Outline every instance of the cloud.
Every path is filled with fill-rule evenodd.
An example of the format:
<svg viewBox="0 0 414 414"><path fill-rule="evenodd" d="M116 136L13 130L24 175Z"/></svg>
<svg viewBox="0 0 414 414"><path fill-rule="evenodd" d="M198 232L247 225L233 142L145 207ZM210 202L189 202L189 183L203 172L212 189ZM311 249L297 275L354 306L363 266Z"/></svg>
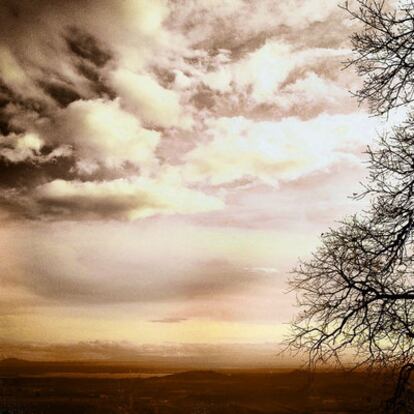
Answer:
<svg viewBox="0 0 414 414"><path fill-rule="evenodd" d="M43 341L56 337L56 329L71 341L80 338L131 338L159 342L174 339L173 331L184 329L187 340L195 335L202 341L212 333L215 337L254 337L244 323L270 324L267 333L273 332L274 324L289 316L292 297L279 294L284 287L284 275L288 265L308 243L303 235L291 232L237 229L220 225L218 228L188 225L183 218L160 218L133 222L95 221L12 222L0 228L0 283L3 288L0 298L0 329L9 338L39 338ZM240 321L237 332L230 333L226 326L217 329L205 327L211 321ZM150 324L149 320L160 320L169 317L187 319L179 324ZM250 269L276 267L281 271L280 276ZM159 337L167 330L171 335ZM2 328L2 321L9 324Z"/></svg>
<svg viewBox="0 0 414 414"><path fill-rule="evenodd" d="M11 134L6 137L1 137L0 142L1 147L0 151L0 155L6 159L11 162L18 162L29 159L30 160L35 158L39 155L44 143L38 135L33 133L27 133L20 136L16 136L15 134Z"/></svg>
<svg viewBox="0 0 414 414"><path fill-rule="evenodd" d="M0 264L2 284L10 288L18 289L26 295L38 296L38 304L53 306L57 304L68 306L108 305L127 303L145 306L149 306L147 319L156 317L162 310L162 305L156 309L150 307L156 304L174 304L184 300L188 305L203 298L222 301L236 293L248 291L263 275L246 272L243 266L231 263L223 258L211 255L202 259L188 252L183 256L179 246L175 247L175 243L183 244L184 240L161 241L158 249L152 245L147 247L153 249L158 258L157 264L148 260L148 256L140 248L148 243L147 239L140 239L146 232L137 235L135 230L129 228L127 237L121 238L122 234L116 227L110 239L102 239L102 243L86 244L86 234L83 240L70 237L80 234L78 230L69 230L69 235L55 234L51 236L41 236L38 229L35 225L31 230L15 234L9 242L13 244L13 252ZM37 234L40 239L34 248L31 236ZM90 229L91 225L86 225L85 230ZM31 302L26 302L26 306L31 306ZM94 226L99 232L103 230Z"/></svg>
<svg viewBox="0 0 414 414"><path fill-rule="evenodd" d="M197 216L194 221L205 226L222 226L247 229L261 229L266 232L273 228L279 231L297 232L317 236L338 221L367 207L366 202L354 200L351 195L362 191L361 183L366 175L366 171L362 162L358 164L354 163L351 169L349 162L345 159L324 170L315 172L292 181L281 181L278 186L270 186L259 181L251 179L242 180L228 185L226 209L208 214ZM304 253L299 253L293 246L293 251L299 255Z"/></svg>
<svg viewBox="0 0 414 414"><path fill-rule="evenodd" d="M7 161L12 163L29 162L27 161L42 163L51 161L61 157L69 157L72 153L71 149L68 145L63 145L55 148L51 151L47 153L42 153L42 149L44 148L44 142L37 133L32 133L29 132L21 134L16 134L12 133L6 136L0 136L0 157L3 157Z"/></svg>
<svg viewBox="0 0 414 414"><path fill-rule="evenodd" d="M41 0L34 2L24 0L18 3L6 0L0 4L0 93L1 165L7 185L18 184L12 191L2 195L3 205L10 210L13 203L16 210L33 209L37 201L31 199L33 189L39 182L52 184L54 178L75 181L86 174L92 183L98 178L110 178L120 174L109 170L123 170L124 176L146 174L158 166L155 150L160 140L160 132L143 127L140 115L128 113L120 105L115 93L107 83L105 76L115 66L136 71L152 58L152 47L164 48L162 21L169 15L164 1L153 1L150 5L140 0L129 0L115 4L109 1L66 2L58 1L52 3ZM17 177L30 169L31 175ZM34 219L35 209L27 213Z"/></svg>
<svg viewBox="0 0 414 414"><path fill-rule="evenodd" d="M310 48L302 49L276 39L268 39L263 45L248 53L239 60L232 60L230 50L222 50L207 63L212 69L194 74L194 78L198 80L203 87L220 94L213 99L213 109L221 112L226 105L232 107L234 112L241 108L245 112L265 113L264 106L275 111L290 116L296 104L301 106L300 114L307 113L312 109L318 113L329 110L339 112L343 109L345 105L351 106L348 91L350 85L342 79L338 79L336 74L332 79L327 79L322 68L351 52L344 49Z"/></svg>
<svg viewBox="0 0 414 414"><path fill-rule="evenodd" d="M349 112L350 106L344 98L344 82L326 68L348 51L337 36L322 44L315 35L306 41L296 32L299 25L306 34L323 31L320 23L337 16L332 2L290 0L282 3L265 0L259 2L206 0L201 2L127 0L114 3L109 0L80 2L14 1L5 0L0 6L0 100L8 103L0 106L0 162L7 191L1 198L2 208L17 217L68 219L142 218L162 214L187 214L224 208L222 196L219 200L205 184L224 185L248 177L274 184L280 180L292 180L330 164L315 160L331 153L323 143L321 155L317 156L315 142L321 139L314 134L305 140L300 128L326 128L320 125L301 124L291 114L307 120L324 111L331 113ZM176 182L166 183L165 175L177 175ZM247 139L238 138L239 133L247 134Z"/></svg>
<svg viewBox="0 0 414 414"><path fill-rule="evenodd" d="M173 323L171 324L180 323L186 321L186 318L174 317L165 317L167 318L157 319L152 320L149 322L156 323L166 323L168 324Z"/></svg>
<svg viewBox="0 0 414 414"><path fill-rule="evenodd" d="M275 2L271 0L262 0L258 3L247 0L219 0L191 1L179 0L171 3L171 27L183 29L188 39L194 44L208 43L214 47L218 44L228 46L234 46L247 41L261 33L274 33L284 26L292 28L297 31L298 27L303 31L313 24L325 20L337 10L337 5L328 0L310 0L306 2L299 0L289 0L282 2ZM239 36L234 36L235 32Z"/></svg>
<svg viewBox="0 0 414 414"><path fill-rule="evenodd" d="M232 84L236 92L243 93L250 88L250 97L257 103L262 103L268 101L275 93L286 79L292 70L298 63L293 57L289 46L279 42L266 42L266 44L252 52L242 59L233 63L221 64L217 72L208 72L204 77L203 82L212 89L216 89L222 92L230 92Z"/></svg>
<svg viewBox="0 0 414 414"><path fill-rule="evenodd" d="M257 179L271 185L276 185L280 181L294 180L312 172L325 169L338 161L346 159L350 162L360 162L355 155L362 151L367 140L375 138L378 122L364 114L353 114L349 115L322 115L308 121L302 121L297 118L286 118L280 121L255 121L240 117L211 119L208 124L208 135L211 139L184 155L184 170L188 180L207 182L214 185L219 185L246 178Z"/></svg>
<svg viewBox="0 0 414 414"><path fill-rule="evenodd" d="M308 71L304 76L299 78L285 86L278 96L274 97L274 102L287 112L291 112L295 108L305 109L305 115L327 111L335 113L345 112L353 107L349 92L343 86L332 80L324 78L313 71Z"/></svg>
<svg viewBox="0 0 414 414"><path fill-rule="evenodd" d="M43 185L36 188L34 198L43 210L44 214L68 217L110 218L131 219L143 218L159 214L189 214L214 210L224 208L221 200L187 188L175 186L171 183L139 177L135 179L121 179L99 182L87 182L56 180Z"/></svg>
<svg viewBox="0 0 414 414"><path fill-rule="evenodd" d="M109 168L120 168L128 162L146 170L157 164L154 153L160 139L160 132L144 128L137 117L125 111L120 107L119 100L109 101L98 99L86 101L80 100L72 103L58 115L51 127L55 129L50 133L55 136L54 140L72 144L79 160L78 165L79 170L84 173L93 172L101 164Z"/></svg>
<svg viewBox="0 0 414 414"><path fill-rule="evenodd" d="M66 75L67 80L74 80L78 77L71 67L70 56L67 52L65 37L72 28L88 33L107 46L109 50L116 51L117 58L122 64L141 65L148 53L150 48L158 43L163 30L162 23L169 13L165 2L156 0L149 3L143 0L128 0L118 3L114 3L109 0L97 1L76 1L68 3L64 1L57 1L52 4L46 0L38 0L34 2L27 0L23 0L18 3L7 0L1 4L2 37L3 41L10 46L18 59L24 63L25 69L30 71L31 75L39 75L39 69L54 68L56 72ZM84 47L78 50L86 58L91 57ZM87 44L87 49L93 50ZM26 36L29 31L31 36ZM27 67L30 61L31 67ZM135 53L130 52L135 49Z"/></svg>
<svg viewBox="0 0 414 414"><path fill-rule="evenodd" d="M129 107L142 117L145 122L158 126L165 127L179 126L186 129L190 124L190 119L183 116L180 104L180 98L176 91L165 89L158 82L148 75L137 74L127 70L119 69L110 74L111 84Z"/></svg>
<svg viewBox="0 0 414 414"><path fill-rule="evenodd" d="M45 122L48 118L60 123L54 118L59 109L81 99L90 100L101 98L107 100L115 98L114 93L106 83L104 74L107 66L116 66L136 70L152 57L152 48L157 46L162 49L164 40L162 22L169 13L164 1L154 1L149 5L141 0L127 0L116 4L110 1L65 2L57 1L52 4L44 0L15 2L6 0L0 4L0 97L28 111L29 107ZM9 124L15 124L16 115L10 113L3 103L0 112L0 120L4 129L9 128Z"/></svg>
<svg viewBox="0 0 414 414"><path fill-rule="evenodd" d="M119 0L2 0L0 6L0 283L3 288L0 294L1 330L16 337L91 337L148 337L155 341L199 337L225 339L234 334L238 338L273 335L273 326L265 331L242 324L230 333L227 324L219 330L211 324L201 334L196 320L277 322L290 316L292 299L282 295L286 273L298 256L310 251L321 231L356 206L345 198L364 173L359 163L360 153L375 134L376 122L363 113L356 114L356 103L346 98L347 90L358 87L354 72L339 70L349 47L347 36L353 28L332 0ZM78 355L129 355L100 343L82 345ZM131 314L142 324L131 330Z"/></svg>
<svg viewBox="0 0 414 414"><path fill-rule="evenodd" d="M19 63L8 46L0 43L0 76L3 83L18 95L27 95L30 97L40 97L45 98L39 89L34 84L26 72Z"/></svg>

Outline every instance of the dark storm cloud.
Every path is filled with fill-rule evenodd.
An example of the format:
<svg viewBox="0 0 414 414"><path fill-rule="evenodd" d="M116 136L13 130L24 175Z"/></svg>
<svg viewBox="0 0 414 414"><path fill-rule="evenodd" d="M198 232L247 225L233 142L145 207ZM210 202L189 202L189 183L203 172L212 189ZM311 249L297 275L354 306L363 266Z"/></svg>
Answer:
<svg viewBox="0 0 414 414"><path fill-rule="evenodd" d="M9 190L1 194L0 207L14 216L34 218L40 210L31 199L34 187L56 179L70 180L75 178L75 159L68 147L62 152L62 143L55 140L50 140L41 125L52 122L60 107L66 107L71 103L85 97L91 98L110 95L110 88L106 86L99 71L111 58L110 52L104 48L94 36L74 27L76 23L85 24L80 19L76 19L77 10L92 10L96 2L34 1L6 1L0 3L0 109L0 187ZM39 145L35 147L25 144L25 136L29 132L39 137ZM102 169L92 177L98 179L104 175Z"/></svg>
<svg viewBox="0 0 414 414"><path fill-rule="evenodd" d="M33 202L30 193L33 186L40 185L51 179L69 179L73 178L72 169L74 165L74 159L71 157L66 157L58 161L52 160L40 164L30 161L13 163L0 156L0 210L2 210L15 219L24 218L32 219L36 217L36 213L33 209Z"/></svg>
<svg viewBox="0 0 414 414"><path fill-rule="evenodd" d="M68 106L71 103L77 100L81 99L81 95L79 94L73 89L67 85L51 82L41 81L43 82L39 82L40 87L51 97L59 104L64 107Z"/></svg>
<svg viewBox="0 0 414 414"><path fill-rule="evenodd" d="M98 67L102 67L111 59L111 55L108 51L104 49L104 46L99 46L98 40L89 34L82 32L79 29L71 28L66 36L66 41L69 48L74 54Z"/></svg>
<svg viewBox="0 0 414 414"><path fill-rule="evenodd" d="M83 97L100 96L96 92L106 90L101 77L95 72L92 77L93 67L102 68L111 58L110 52L104 48L94 36L71 25L76 22L76 6L80 10L83 6L91 6L94 2L81 2L77 6L72 1L70 5L64 2L23 1L18 3L5 1L0 7L1 14L0 21L0 31L3 35L1 45L3 57L10 68L3 67L3 80L9 92L7 97L12 101L30 99L38 100L39 105L49 105L49 111L53 109L53 101L60 105L66 106L70 103ZM13 78L12 70L18 74ZM84 70L76 70L82 66ZM51 102L47 97L53 98ZM88 65L92 67L87 70Z"/></svg>
<svg viewBox="0 0 414 414"><path fill-rule="evenodd" d="M80 62L76 64L77 71L83 76L90 81L92 90L96 95L100 97L112 99L112 100L116 98L116 94L114 91L104 80L98 69L92 65L84 62Z"/></svg>

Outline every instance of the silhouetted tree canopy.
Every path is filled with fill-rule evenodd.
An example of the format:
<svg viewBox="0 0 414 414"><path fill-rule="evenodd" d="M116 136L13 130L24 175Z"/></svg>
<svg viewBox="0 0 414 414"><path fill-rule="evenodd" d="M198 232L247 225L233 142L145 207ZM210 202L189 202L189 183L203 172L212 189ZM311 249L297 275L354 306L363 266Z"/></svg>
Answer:
<svg viewBox="0 0 414 414"><path fill-rule="evenodd" d="M414 117L410 114L405 122L380 138L375 149L369 148L369 174L363 193L356 198L368 197L370 205L365 212L346 219L337 227L322 235L321 245L308 260L299 264L290 283L298 295L298 302L302 311L293 323L292 348L308 353L310 363L333 361L340 362L347 351L357 354L355 364L377 364L385 366L405 366L405 371L413 368L414 344ZM365 81L357 95L361 101L368 101L374 114L383 114L401 105L409 105L413 99L414 87L414 2L406 2L394 11L385 1L365 0L355 0L352 9L348 3L343 6L353 17L362 23L362 30L351 37L356 57L351 61Z"/></svg>
<svg viewBox="0 0 414 414"><path fill-rule="evenodd" d="M352 16L363 24L363 29L359 32L354 34L351 38L355 57L349 62L356 67L358 74L364 78L364 85L356 94L360 101L367 101L370 105L371 111L376 114L384 114L393 108L411 103L414 97L414 80L413 76L414 62L414 0L402 1L399 8L393 8L384 0L354 0L352 8L348 0L343 6Z"/></svg>
<svg viewBox="0 0 414 414"><path fill-rule="evenodd" d="M294 340L291 344L299 349L308 351L311 362L325 362L331 359L340 359L342 352L349 348L356 349L361 362L392 364L410 361L414 353L414 275L413 271L414 251L413 229L414 225L414 120L410 119L407 123L397 128L387 137L382 138L378 151L370 150L370 179L366 186L364 196L371 196L371 208L364 214L356 215L344 221L339 228L333 229L322 235L322 244L310 260L299 265L290 283L299 294L299 303L304 310L294 324Z"/></svg>

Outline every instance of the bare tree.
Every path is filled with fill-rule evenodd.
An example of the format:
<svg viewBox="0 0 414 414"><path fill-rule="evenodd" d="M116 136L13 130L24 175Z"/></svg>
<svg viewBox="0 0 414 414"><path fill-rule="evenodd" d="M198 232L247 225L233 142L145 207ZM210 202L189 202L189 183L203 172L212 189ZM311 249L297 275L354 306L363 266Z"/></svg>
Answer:
<svg viewBox="0 0 414 414"><path fill-rule="evenodd" d="M351 7L348 1L342 7L349 12L351 16L363 24L362 31L354 34L351 38L355 56L349 63L357 68L358 73L364 78L364 85L356 94L360 101L368 101L372 112L376 114L384 114L393 108L411 103L414 96L414 79L413 75L414 65L414 4L413 0L404 1L400 7L396 9L390 8L385 0L354 0L352 4L356 3L357 7Z"/></svg>
<svg viewBox="0 0 414 414"><path fill-rule="evenodd" d="M298 297L298 303L302 310L292 325L293 331L289 347L301 351L306 351L311 365L320 362L334 361L341 363L344 355L353 355L355 365L363 364L401 368L398 384L391 407L396 412L404 412L397 401L405 391L410 375L414 367L414 115L410 115L405 122L380 138L376 149L368 148L369 160L369 176L362 193L356 198L369 198L369 207L365 212L346 219L339 226L322 235L321 245L309 260L299 264L290 282ZM414 1L406 2L397 10L387 9L385 1L355 0L357 8L352 10L347 2L343 7L364 25L362 31L353 35L352 40L356 57L351 61L365 81L357 95L361 101L368 101L374 114L384 114L396 107L413 102L414 86Z"/></svg>
<svg viewBox="0 0 414 414"><path fill-rule="evenodd" d="M299 303L303 310L293 325L294 331L292 346L298 349L308 351L310 362L340 360L345 351L355 349L361 363L398 364L411 361L414 354L414 244L413 236L414 224L414 119L395 129L392 135L383 138L377 151L370 150L370 178L363 195L371 197L371 207L367 212L344 221L338 229L332 229L322 235L322 244L310 260L299 265L290 283L299 294Z"/></svg>

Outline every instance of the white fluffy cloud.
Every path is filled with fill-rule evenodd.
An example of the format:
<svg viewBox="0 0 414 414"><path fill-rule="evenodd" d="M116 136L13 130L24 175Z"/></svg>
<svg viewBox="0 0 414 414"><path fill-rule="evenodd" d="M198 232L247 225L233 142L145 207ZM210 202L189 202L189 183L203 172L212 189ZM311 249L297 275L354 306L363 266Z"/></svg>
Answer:
<svg viewBox="0 0 414 414"><path fill-rule="evenodd" d="M275 97L276 100L279 105L287 108L293 105L305 105L309 106L316 105L323 105L326 109L332 106L336 106L337 108L349 99L349 92L339 85L331 80L324 79L311 70L306 76L298 79L293 83L287 85L282 94Z"/></svg>
<svg viewBox="0 0 414 414"><path fill-rule="evenodd" d="M266 101L279 87L282 82L286 79L290 72L297 64L291 55L289 46L285 44L276 42L267 42L264 46L256 50L248 55L243 59L234 63L220 64L216 72L208 72L202 80L209 88L224 92L230 92L233 87L241 92L246 91L250 86L251 90L251 98L258 102Z"/></svg>
<svg viewBox="0 0 414 414"><path fill-rule="evenodd" d="M32 160L40 155L40 151L44 144L43 140L35 133L28 133L20 135L12 134L6 136L0 136L0 155L12 162L18 162L26 160Z"/></svg>
<svg viewBox="0 0 414 414"><path fill-rule="evenodd" d="M56 139L72 144L79 159L78 166L82 172L93 172L98 166L98 162L109 168L120 168L124 163L129 162L140 167L144 170L150 169L157 162L154 156L154 151L160 141L160 134L155 131L143 128L137 117L125 111L120 107L119 100L113 101L98 100L77 101L69 105L66 109L62 111L57 121L57 134Z"/></svg>
<svg viewBox="0 0 414 414"><path fill-rule="evenodd" d="M338 161L345 160L359 162L357 156L367 142L375 136L378 121L369 117L365 114L339 115L333 116L323 114L306 122L296 118L286 118L280 121L253 121L243 117L221 118L209 121L208 128L209 141L198 146L184 156L184 168L187 180L206 181L214 185L218 185L245 178L256 178L270 184L277 184L279 180L292 180L315 171L323 169Z"/></svg>
<svg viewBox="0 0 414 414"><path fill-rule="evenodd" d="M36 132L28 132L21 134L10 134L6 136L0 135L0 157L4 158L11 163L15 163L31 161L36 162L46 162L61 157L65 157L71 155L71 147L64 145L57 147L52 151L47 154L42 155L41 151L44 146L44 141Z"/></svg>
<svg viewBox="0 0 414 414"><path fill-rule="evenodd" d="M105 218L109 217L132 220L160 214L190 214L215 210L223 208L223 202L219 199L194 190L182 187L177 183L166 180L157 180L140 177L132 179L118 179L110 181L94 182L87 182L56 180L35 188L35 199L46 215L55 215L67 217Z"/></svg>
<svg viewBox="0 0 414 414"><path fill-rule="evenodd" d="M136 112L145 121L151 124L163 127L179 126L186 128L190 123L189 118L185 118L182 113L182 109L180 105L180 98L177 92L172 90L166 89L150 76L148 75L137 74L125 69L118 69L111 74L110 79L112 85L122 99L126 102L127 106Z"/></svg>
<svg viewBox="0 0 414 414"><path fill-rule="evenodd" d="M223 93L230 93L244 95L247 100L257 105L264 104L273 105L280 102L286 106L285 99L294 94L304 94L309 100L309 96L314 95L314 99L322 99L321 94L326 93L334 99L338 97L338 88L342 91L340 98L344 98L345 91L333 82L326 82L319 78L319 84L315 87L316 79L311 74L303 75L292 84L292 80L288 81L295 71L301 71L306 72L311 66L320 65L321 61L325 61L349 53L345 50L339 50L318 48L302 50L294 50L291 45L272 39L240 60L233 62L229 59L228 53L224 50L218 55L221 59L215 58L214 65L216 69L199 75L200 81L211 89ZM282 97L277 94L281 92L285 93ZM318 90L319 86L323 87L323 91Z"/></svg>

